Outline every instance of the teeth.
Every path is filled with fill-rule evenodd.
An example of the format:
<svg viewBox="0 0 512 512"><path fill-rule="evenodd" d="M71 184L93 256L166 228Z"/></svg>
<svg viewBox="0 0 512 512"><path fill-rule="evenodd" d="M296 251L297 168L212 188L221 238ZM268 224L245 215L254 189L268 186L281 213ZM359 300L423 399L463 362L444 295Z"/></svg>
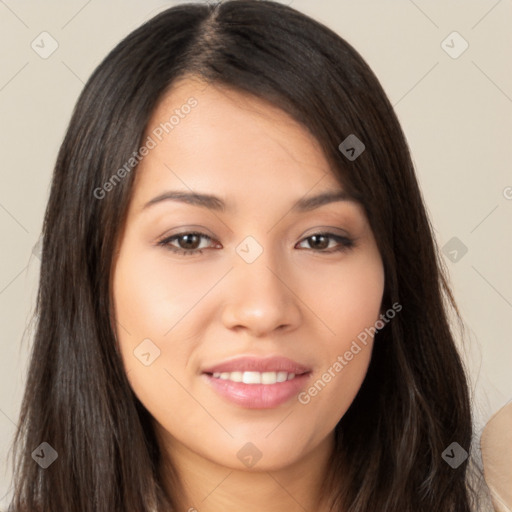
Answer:
<svg viewBox="0 0 512 512"><path fill-rule="evenodd" d="M228 375L227 379L229 379L235 382L242 382L243 380L243 373L239 371L235 372L231 372L231 374L228 373Z"/></svg>
<svg viewBox="0 0 512 512"><path fill-rule="evenodd" d="M264 384L275 384L277 381L277 376L276 372L265 372L261 373L261 383Z"/></svg>
<svg viewBox="0 0 512 512"><path fill-rule="evenodd" d="M288 376L287 372L278 372L277 375L277 382L283 382L287 380Z"/></svg>
<svg viewBox="0 0 512 512"><path fill-rule="evenodd" d="M242 382L246 384L260 384L261 382L262 375L258 372L254 372L250 371L252 372L243 372L243 375Z"/></svg>
<svg viewBox="0 0 512 512"><path fill-rule="evenodd" d="M247 371L243 372L238 371L234 372L217 372L213 373L213 377L223 380L230 380L234 382L242 382L246 384L273 384L283 382L295 378L295 374L281 371L279 372L263 372Z"/></svg>

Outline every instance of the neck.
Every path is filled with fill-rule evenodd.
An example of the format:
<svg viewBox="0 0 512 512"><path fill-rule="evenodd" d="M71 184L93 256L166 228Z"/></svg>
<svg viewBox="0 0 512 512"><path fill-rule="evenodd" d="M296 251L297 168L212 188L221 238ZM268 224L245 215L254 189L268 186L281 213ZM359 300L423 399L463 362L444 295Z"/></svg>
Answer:
<svg viewBox="0 0 512 512"><path fill-rule="evenodd" d="M254 468L246 470L233 469L205 458L189 449L167 434L164 440L167 455L171 454L172 465L178 475L179 485L170 483L169 478L164 475L164 481L177 506L177 510L187 512L233 512L243 510L247 512L303 512L307 511L328 512L327 496L322 487L327 478L329 459L334 443L332 434L315 449L298 460L286 466L267 470Z"/></svg>

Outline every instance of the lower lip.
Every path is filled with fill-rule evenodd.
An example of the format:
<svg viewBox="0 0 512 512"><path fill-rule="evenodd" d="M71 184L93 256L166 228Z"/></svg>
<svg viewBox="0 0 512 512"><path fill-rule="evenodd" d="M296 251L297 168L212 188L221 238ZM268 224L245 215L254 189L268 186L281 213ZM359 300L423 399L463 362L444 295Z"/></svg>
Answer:
<svg viewBox="0 0 512 512"><path fill-rule="evenodd" d="M274 408L286 402L298 394L305 385L310 373L304 373L306 374L296 375L293 379L278 383L272 384L248 384L215 378L209 374L202 374L217 393L232 403L245 408L264 409Z"/></svg>

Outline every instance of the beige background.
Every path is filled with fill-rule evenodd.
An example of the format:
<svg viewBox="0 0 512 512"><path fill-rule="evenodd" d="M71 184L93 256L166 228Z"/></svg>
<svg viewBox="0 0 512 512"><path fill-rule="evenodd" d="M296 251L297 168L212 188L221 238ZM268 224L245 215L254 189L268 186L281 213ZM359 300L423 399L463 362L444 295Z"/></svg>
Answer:
<svg viewBox="0 0 512 512"><path fill-rule="evenodd" d="M395 107L411 148L420 182L441 248L455 236L468 250L457 262L447 248L445 257L456 296L468 328L469 337L464 344L473 381L477 434L493 412L512 399L512 273L510 263L512 259L512 175L510 166L512 141L512 56L512 0L450 1L414 1L282 0L328 25L355 46L375 71ZM145 20L176 1L30 1L0 0L0 111L1 127L0 206L1 254L0 277L0 383L0 508L6 503L10 485L10 461L7 457L19 411L25 379L30 336L21 341L35 303L40 260L32 253L40 234L53 165L76 99L89 75L113 46ZM44 60L30 45L45 30L59 43L56 51ZM470 46L455 59L443 49L442 42L455 30ZM445 44L453 55L462 48L463 41L450 35Z"/></svg>

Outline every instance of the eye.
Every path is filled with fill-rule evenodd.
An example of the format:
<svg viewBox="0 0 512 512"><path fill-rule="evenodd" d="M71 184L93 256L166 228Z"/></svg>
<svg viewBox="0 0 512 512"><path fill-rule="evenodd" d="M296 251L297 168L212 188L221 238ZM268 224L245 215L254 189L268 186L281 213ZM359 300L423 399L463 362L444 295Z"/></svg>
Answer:
<svg viewBox="0 0 512 512"><path fill-rule="evenodd" d="M314 249L320 249L313 252L329 253L345 251L355 247L355 240L328 232L323 232L321 233L316 233L305 238L300 243L308 242L309 245ZM329 240L338 242L338 245L328 249L329 245Z"/></svg>
<svg viewBox="0 0 512 512"><path fill-rule="evenodd" d="M213 241L213 239L207 235L199 232L184 232L186 233L177 234L159 241L157 245L163 246L176 253L185 255L202 254L204 248L198 248L197 242L204 238L209 241ZM178 241L179 247L171 245L173 241Z"/></svg>
<svg viewBox="0 0 512 512"><path fill-rule="evenodd" d="M200 232L184 232L163 239L156 244L162 246L175 253L185 255L202 254L204 248L207 248L209 242L215 241L209 236ZM299 244L303 244L307 242L313 252L328 253L340 252L348 250L355 247L355 240L350 238L338 235L328 232L322 232L313 234L303 239ZM207 241L206 246L201 247L201 240ZM337 245L329 247L331 241L336 241Z"/></svg>

